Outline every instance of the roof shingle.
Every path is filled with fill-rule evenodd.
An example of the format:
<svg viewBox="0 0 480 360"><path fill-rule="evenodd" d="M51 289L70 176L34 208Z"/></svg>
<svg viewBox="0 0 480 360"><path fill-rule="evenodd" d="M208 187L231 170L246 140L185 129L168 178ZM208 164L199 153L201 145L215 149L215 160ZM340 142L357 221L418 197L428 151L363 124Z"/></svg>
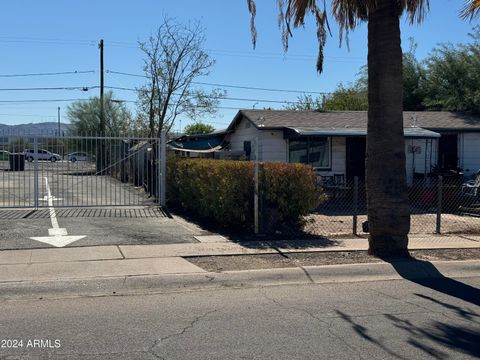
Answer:
<svg viewBox="0 0 480 360"><path fill-rule="evenodd" d="M314 128L336 129L341 128L367 128L367 111L339 111L331 112L309 111L275 110L240 110L240 114L244 116L254 123L257 127L276 128L291 127ZM404 127L410 127L414 126L432 130L476 130L480 131L480 117L458 113L450 112L411 112L407 111L403 113L404 123Z"/></svg>

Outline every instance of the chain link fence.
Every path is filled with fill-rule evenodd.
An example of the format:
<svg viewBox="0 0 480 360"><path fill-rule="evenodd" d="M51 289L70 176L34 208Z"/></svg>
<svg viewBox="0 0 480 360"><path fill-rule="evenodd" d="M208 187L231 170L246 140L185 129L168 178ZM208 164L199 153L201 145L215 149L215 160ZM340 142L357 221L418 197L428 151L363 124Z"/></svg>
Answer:
<svg viewBox="0 0 480 360"><path fill-rule="evenodd" d="M447 176L427 177L413 180L409 187L409 195L411 214L411 227L410 234L467 234L480 235L480 174L476 174L471 179L455 176ZM305 218L304 230L307 234L319 236L330 236L367 235L368 227L364 226L367 221L367 205L365 184L357 178L350 181L344 181L343 176L336 177L322 177L318 185L323 194L323 202Z"/></svg>

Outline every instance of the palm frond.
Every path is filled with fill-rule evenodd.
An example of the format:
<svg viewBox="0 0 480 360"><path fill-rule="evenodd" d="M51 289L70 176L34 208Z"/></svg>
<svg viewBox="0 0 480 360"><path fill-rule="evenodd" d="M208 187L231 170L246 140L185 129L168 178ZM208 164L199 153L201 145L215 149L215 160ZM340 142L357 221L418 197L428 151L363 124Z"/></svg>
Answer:
<svg viewBox="0 0 480 360"><path fill-rule="evenodd" d="M316 22L318 45L319 43L317 62L316 66L319 73L323 71L323 49L326 42L327 35L330 31L326 9L326 0L277 0L277 4L279 9L278 21L282 36L282 43L286 52L288 48L289 39L292 35L291 27L295 28L304 25L306 16L309 12L313 14ZM348 48L348 36L350 31L356 28L359 22L367 21L370 12L374 11L377 6L378 0L331 0L333 17L338 21L340 28L340 45L345 38ZM429 10L429 0L396 0L399 17L405 10L411 22L422 22L426 14ZM251 15L251 26L252 42L255 48L257 35L255 24L256 9L255 0L247 0L248 9ZM473 5L478 7L480 0L471 0ZM322 4L320 7L318 3Z"/></svg>
<svg viewBox="0 0 480 360"><path fill-rule="evenodd" d="M255 1L253 0L247 0L248 10L251 15L251 20L250 24L252 40L253 47L255 48L256 46L257 33L255 25L256 7Z"/></svg>
<svg viewBox="0 0 480 360"><path fill-rule="evenodd" d="M460 13L460 16L464 19L470 19L470 20L479 15L480 15L480 0L470 0L465 3L465 4Z"/></svg>

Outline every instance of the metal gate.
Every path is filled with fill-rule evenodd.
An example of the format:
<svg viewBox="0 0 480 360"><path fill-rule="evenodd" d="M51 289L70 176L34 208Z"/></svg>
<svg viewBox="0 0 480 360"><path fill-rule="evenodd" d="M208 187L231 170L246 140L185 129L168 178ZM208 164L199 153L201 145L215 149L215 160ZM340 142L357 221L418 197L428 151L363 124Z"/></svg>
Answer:
<svg viewBox="0 0 480 360"><path fill-rule="evenodd" d="M165 167L166 151L164 134L161 139L121 136L30 136L3 136L3 151L0 147L0 208L84 207L137 206L158 204L165 205Z"/></svg>

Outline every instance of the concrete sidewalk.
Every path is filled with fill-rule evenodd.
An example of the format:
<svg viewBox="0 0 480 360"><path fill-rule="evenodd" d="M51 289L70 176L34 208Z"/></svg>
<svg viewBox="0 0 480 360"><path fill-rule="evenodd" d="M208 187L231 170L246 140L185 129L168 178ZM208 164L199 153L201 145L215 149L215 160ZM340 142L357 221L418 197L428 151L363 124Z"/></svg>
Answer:
<svg viewBox="0 0 480 360"><path fill-rule="evenodd" d="M325 239L301 241L251 241L240 244L231 242L220 236L197 236L198 243L154 245L127 245L15 250L0 251L0 283L34 281L104 278L134 276L147 276L185 274L200 274L208 272L183 259L190 256L208 256L268 254L303 252L354 251L368 250L367 240L363 238L343 239ZM409 249L480 248L480 236L425 236L410 238Z"/></svg>

